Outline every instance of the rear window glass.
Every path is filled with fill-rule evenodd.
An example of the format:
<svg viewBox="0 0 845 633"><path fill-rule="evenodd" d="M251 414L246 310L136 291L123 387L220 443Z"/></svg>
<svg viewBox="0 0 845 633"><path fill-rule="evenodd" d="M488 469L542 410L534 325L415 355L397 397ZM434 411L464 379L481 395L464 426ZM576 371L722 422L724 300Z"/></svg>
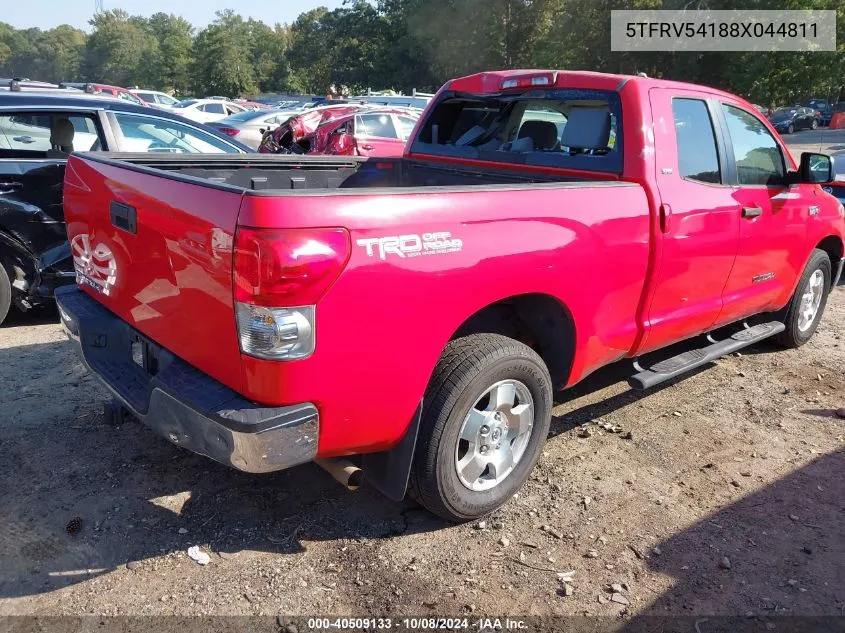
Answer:
<svg viewBox="0 0 845 633"><path fill-rule="evenodd" d="M429 114L411 148L415 153L475 159L496 162L622 173L621 103L616 92L570 89L532 91L516 95L484 95L446 94Z"/></svg>

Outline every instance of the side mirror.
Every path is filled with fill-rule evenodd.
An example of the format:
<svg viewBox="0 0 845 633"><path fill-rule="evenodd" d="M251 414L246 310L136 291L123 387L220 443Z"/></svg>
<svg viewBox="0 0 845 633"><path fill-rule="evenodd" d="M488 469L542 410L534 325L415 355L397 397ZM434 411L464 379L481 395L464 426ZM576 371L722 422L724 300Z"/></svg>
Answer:
<svg viewBox="0 0 845 633"><path fill-rule="evenodd" d="M799 171L801 183L816 184L830 182L833 176L833 159L829 156L825 154L815 153L802 153Z"/></svg>
<svg viewBox="0 0 845 633"><path fill-rule="evenodd" d="M263 135L266 131L266 128L260 128L259 131L259 133Z"/></svg>

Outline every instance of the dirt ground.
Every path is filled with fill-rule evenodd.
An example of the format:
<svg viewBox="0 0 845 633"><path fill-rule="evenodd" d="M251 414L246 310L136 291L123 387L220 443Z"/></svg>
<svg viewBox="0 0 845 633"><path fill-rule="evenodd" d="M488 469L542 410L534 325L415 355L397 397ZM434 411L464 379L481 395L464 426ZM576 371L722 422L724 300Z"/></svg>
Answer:
<svg viewBox="0 0 845 633"><path fill-rule="evenodd" d="M625 364L608 368L560 398L543 458L519 496L483 522L449 526L411 503L390 503L369 489L349 494L314 464L263 476L242 474L176 448L137 423L110 424L101 411L104 394L77 359L51 313L22 315L0 329L0 615L365 615L396 618L413 615L603 615L624 623L645 615L734 615L755 617L845 615L845 421L834 414L845 405L845 287L833 291L815 339L799 350L785 351L765 344L726 358L678 382L644 394L627 389ZM195 544L211 554L211 563L200 567L186 553ZM570 584L557 577L567 571Z"/></svg>

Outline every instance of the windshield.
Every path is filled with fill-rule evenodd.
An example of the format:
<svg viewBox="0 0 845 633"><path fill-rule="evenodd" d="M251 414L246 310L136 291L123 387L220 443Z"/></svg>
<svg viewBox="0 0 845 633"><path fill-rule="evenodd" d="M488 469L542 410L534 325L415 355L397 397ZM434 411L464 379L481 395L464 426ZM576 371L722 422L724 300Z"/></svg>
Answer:
<svg viewBox="0 0 845 633"><path fill-rule="evenodd" d="M622 173L621 128L621 106L617 92L564 89L532 91L518 95L487 95L446 94L432 110L410 148L414 153L478 159L487 161Z"/></svg>

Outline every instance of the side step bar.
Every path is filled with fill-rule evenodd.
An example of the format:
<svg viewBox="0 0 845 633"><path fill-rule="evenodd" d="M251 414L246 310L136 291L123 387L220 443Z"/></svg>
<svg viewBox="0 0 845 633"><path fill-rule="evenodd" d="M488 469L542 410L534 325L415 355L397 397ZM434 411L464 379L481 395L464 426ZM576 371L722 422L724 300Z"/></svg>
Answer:
<svg viewBox="0 0 845 633"><path fill-rule="evenodd" d="M772 321L744 329L734 334L730 338L716 342L704 347L691 350L657 363L648 369L639 372L628 379L629 384L632 388L644 390L655 386L715 360L721 357L747 347L784 331L785 327L784 322ZM641 369L635 361L635 369Z"/></svg>

